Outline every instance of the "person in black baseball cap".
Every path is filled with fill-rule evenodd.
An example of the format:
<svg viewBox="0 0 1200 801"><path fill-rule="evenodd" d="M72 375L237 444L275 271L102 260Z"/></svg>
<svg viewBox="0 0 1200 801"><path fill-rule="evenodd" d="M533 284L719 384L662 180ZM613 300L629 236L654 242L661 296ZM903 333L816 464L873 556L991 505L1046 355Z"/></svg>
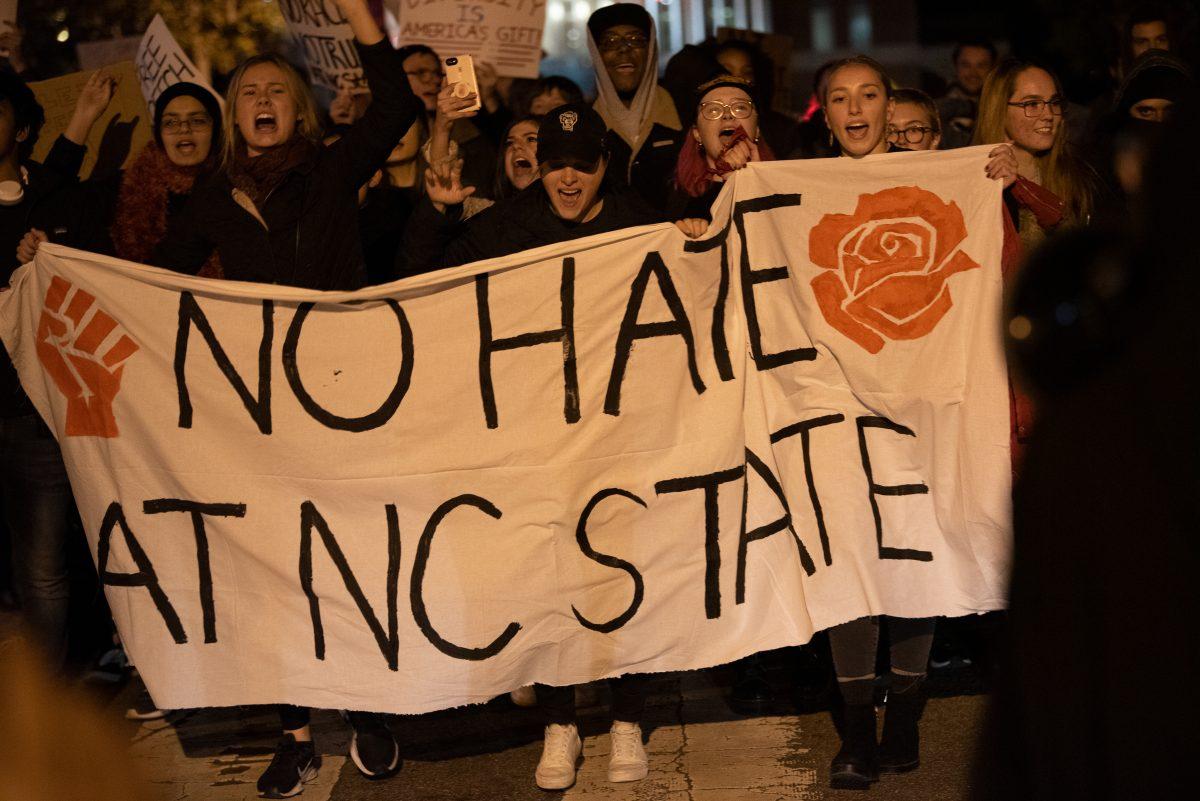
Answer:
<svg viewBox="0 0 1200 801"><path fill-rule="evenodd" d="M664 218L627 187L613 188L606 180L611 135L599 114L585 103L570 103L553 109L543 117L538 133L537 157L540 178L513 197L501 201L463 222L461 204L476 188L461 185L461 167L445 169L431 167L426 174L425 193L409 221L403 246L397 258L397 272L402 276L497 257L558 242L660 221Z"/></svg>

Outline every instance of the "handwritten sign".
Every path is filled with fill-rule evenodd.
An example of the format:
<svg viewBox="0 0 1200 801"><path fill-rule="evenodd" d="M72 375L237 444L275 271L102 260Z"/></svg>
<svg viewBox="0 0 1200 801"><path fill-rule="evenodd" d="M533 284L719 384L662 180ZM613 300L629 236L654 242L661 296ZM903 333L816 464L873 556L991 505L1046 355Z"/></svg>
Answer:
<svg viewBox="0 0 1200 801"><path fill-rule="evenodd" d="M0 296L0 334L32 402L58 438L96 565L124 644L161 708L268 703L418 713L482 701L527 683L573 684L625 673L697 669L810 639L814 632L864 615L962 615L1005 606L1010 465L1007 377L1001 339L1001 186L984 175L986 148L754 165L736 172L715 204L710 236L688 241L670 224L615 231L349 293L190 277L46 244Z"/></svg>
<svg viewBox="0 0 1200 801"><path fill-rule="evenodd" d="M145 102L152 107L158 96L168 87L179 82L190 82L208 86L201 74L171 33L161 15L156 15L142 38L137 54L138 79Z"/></svg>
<svg viewBox="0 0 1200 801"><path fill-rule="evenodd" d="M546 11L546 0L473 0L450 3L439 0L401 0L399 44L427 44L444 57L455 55L471 55L475 60L490 63L502 77L537 78L541 56L541 43Z"/></svg>
<svg viewBox="0 0 1200 801"><path fill-rule="evenodd" d="M103 171L125 166L151 138L151 122L144 100L138 90L137 71L133 62L127 61L104 67L118 82L114 96L106 111L92 128L81 173L86 178L100 162ZM34 159L40 161L47 155L54 141L67 127L82 89L91 72L77 72L44 81L31 83L30 87L45 111L46 119L33 153Z"/></svg>
<svg viewBox="0 0 1200 801"><path fill-rule="evenodd" d="M279 6L290 31L303 53L313 83L336 91L343 86L353 90L365 90L367 86L355 46L352 29L336 4L329 0L279 0Z"/></svg>

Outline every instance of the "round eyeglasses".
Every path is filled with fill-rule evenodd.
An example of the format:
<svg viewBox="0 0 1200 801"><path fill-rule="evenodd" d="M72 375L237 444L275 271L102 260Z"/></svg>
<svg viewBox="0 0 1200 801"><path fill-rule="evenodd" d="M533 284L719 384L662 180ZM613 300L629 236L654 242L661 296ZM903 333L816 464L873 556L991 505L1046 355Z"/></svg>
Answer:
<svg viewBox="0 0 1200 801"><path fill-rule="evenodd" d="M703 101L700 105L700 116L704 119L712 121L722 119L727 112L735 119L748 119L754 111L754 103L749 100L736 100L729 104L718 101Z"/></svg>
<svg viewBox="0 0 1200 801"><path fill-rule="evenodd" d="M893 128L889 128L887 135L887 140L897 143L903 141L909 144L921 144L933 129L928 126L913 125L902 129Z"/></svg>

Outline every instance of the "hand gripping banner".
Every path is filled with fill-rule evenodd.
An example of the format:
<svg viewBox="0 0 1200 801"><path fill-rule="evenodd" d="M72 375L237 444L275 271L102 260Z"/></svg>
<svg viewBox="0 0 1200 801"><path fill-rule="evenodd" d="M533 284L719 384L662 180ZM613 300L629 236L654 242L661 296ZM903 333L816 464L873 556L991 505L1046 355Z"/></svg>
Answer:
<svg viewBox="0 0 1200 801"><path fill-rule="evenodd" d="M958 615L1002 608L1009 543L1008 391L1000 337L1001 188L984 176L985 149L749 165L721 193L708 237L688 242L669 224L626 230L346 294L193 278L48 244L0 296L0 332L34 406L59 438L93 554L123 640L161 708L272 703L416 713L480 701L532 681L563 685L628 673L702 668L761 650L805 642L820 629L869 614Z"/></svg>

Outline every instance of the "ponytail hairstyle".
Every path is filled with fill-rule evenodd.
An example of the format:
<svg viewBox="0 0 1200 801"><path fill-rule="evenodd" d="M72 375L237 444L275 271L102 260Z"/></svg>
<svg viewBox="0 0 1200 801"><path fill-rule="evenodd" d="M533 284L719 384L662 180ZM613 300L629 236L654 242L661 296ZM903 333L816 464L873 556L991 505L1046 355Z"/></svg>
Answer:
<svg viewBox="0 0 1200 801"><path fill-rule="evenodd" d="M1053 146L1043 154L1034 154L1038 162L1044 187L1059 197L1065 204L1072 220L1085 221L1092 211L1095 183L1091 178L1089 169L1074 155L1068 137L1065 113L1056 132ZM1007 130L1008 104L1021 74L1030 69L1039 69L1051 76L1057 96L1064 97L1061 82L1053 71L1039 63L1010 58L997 65L986 78L980 97L978 114L971 143L977 145L1005 143L1008 139Z"/></svg>
<svg viewBox="0 0 1200 801"><path fill-rule="evenodd" d="M282 71L289 92L295 102L298 118L294 135L302 136L317 144L321 141L322 131L319 121L316 104L306 80L288 61L278 54L268 53L249 57L236 68L230 79L226 93L226 111L223 121L223 147L221 167L227 169L246 141L237 126L236 104L244 75L249 68L262 64L273 64Z"/></svg>

